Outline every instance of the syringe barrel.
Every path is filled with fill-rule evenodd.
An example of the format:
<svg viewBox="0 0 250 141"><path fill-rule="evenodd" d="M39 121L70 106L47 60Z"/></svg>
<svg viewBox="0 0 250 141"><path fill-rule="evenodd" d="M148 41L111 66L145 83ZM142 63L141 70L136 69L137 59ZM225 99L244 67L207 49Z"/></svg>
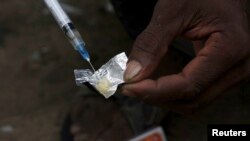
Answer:
<svg viewBox="0 0 250 141"><path fill-rule="evenodd" d="M82 38L78 31L75 28L70 19L64 11L58 1L59 0L44 0L45 3L49 9L59 25L64 32L67 37L74 48L76 50L80 53L83 58L89 62L90 60L89 54L88 53L85 47L85 43Z"/></svg>
<svg viewBox="0 0 250 141"><path fill-rule="evenodd" d="M70 19L64 11L58 1L59 0L44 0L45 3L53 15L60 27L63 28L63 26L64 26L69 23L71 23L71 20Z"/></svg>
<svg viewBox="0 0 250 141"><path fill-rule="evenodd" d="M65 34L74 48L78 51L85 60L90 61L90 57L88 53L88 52L85 47L85 43L82 38L79 32L75 29L73 24L71 23L67 24L63 27L63 30Z"/></svg>
<svg viewBox="0 0 250 141"><path fill-rule="evenodd" d="M77 46L79 45L77 44L83 44L85 47L85 43L82 38L79 32L77 31L72 23L69 23L65 25L62 27L62 29L69 40L74 48L76 49L74 50L78 50Z"/></svg>

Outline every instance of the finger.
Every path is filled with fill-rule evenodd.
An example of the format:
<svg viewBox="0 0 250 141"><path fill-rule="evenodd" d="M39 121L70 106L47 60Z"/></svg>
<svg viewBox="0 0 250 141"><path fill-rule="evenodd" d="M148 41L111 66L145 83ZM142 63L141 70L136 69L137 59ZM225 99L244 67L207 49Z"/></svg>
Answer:
<svg viewBox="0 0 250 141"><path fill-rule="evenodd" d="M211 84L219 78L224 73L235 64L238 60L237 58L233 57L229 50L233 47L236 46L220 33L213 33L206 43L204 48L198 53L196 58L195 58L183 69L182 73L175 75L166 76L161 78L156 81L150 80L143 81L125 86L124 89L124 93L129 95L133 95L150 102L162 102L162 104L168 102L169 100L173 101L178 100L185 100L190 101L194 100L197 96L199 94Z"/></svg>
<svg viewBox="0 0 250 141"><path fill-rule="evenodd" d="M159 12L159 9L162 9L161 5L157 2L153 16L150 23L146 29L139 35L134 43L129 59L130 60L127 66L124 77L127 82L132 82L140 80L149 76L154 70L158 65L161 59L165 54L167 51L168 47L170 43L176 35L180 26L180 20L176 18L175 19L172 17L176 15L167 14L163 16L161 15L163 11Z"/></svg>
<svg viewBox="0 0 250 141"><path fill-rule="evenodd" d="M194 50L196 55L197 54L198 54L200 50L204 47L205 43L205 41L203 40L197 40L192 42L193 44Z"/></svg>
<svg viewBox="0 0 250 141"><path fill-rule="evenodd" d="M203 93L196 98L195 100L188 102L184 102L179 100L170 102L167 105L173 110L178 111L178 112L187 114L194 113L201 111L204 107L205 106L211 103L213 99L217 98L218 96L222 96L227 93L228 93L233 89L237 88L238 85L242 84L242 82L247 81L250 79L250 58L245 61L235 66L226 73L226 75L219 80L217 81Z"/></svg>
<svg viewBox="0 0 250 141"><path fill-rule="evenodd" d="M178 74L179 75L171 75L163 77L155 81L149 79L141 81L136 83L128 84L124 85L122 89L122 93L128 96L131 96L136 97L146 102L150 103L163 105L177 100L191 100L196 96L191 94L196 94L190 90L193 90L189 88L188 89L189 82L183 76Z"/></svg>
<svg viewBox="0 0 250 141"><path fill-rule="evenodd" d="M224 77L223 77L212 85L212 86L207 89L205 93L201 95L197 101L199 101L199 103L203 103L206 104L210 102L211 102L212 99L214 99L220 95L220 96L224 93L230 88L237 86L237 84L242 84L242 82L243 82L250 79L250 60L249 58L244 61L244 62L237 65L232 69L227 72Z"/></svg>
<svg viewBox="0 0 250 141"><path fill-rule="evenodd" d="M213 33L206 42L204 48L198 53L196 58L195 58L184 68L182 73L189 82L194 86L197 91L202 91L211 85L227 72L231 67L235 65L238 61L244 57L244 54L240 54L243 52L241 51L237 51L241 47L237 47L238 45L237 43L233 42L233 41L232 37L227 36L226 33L216 32L218 33Z"/></svg>

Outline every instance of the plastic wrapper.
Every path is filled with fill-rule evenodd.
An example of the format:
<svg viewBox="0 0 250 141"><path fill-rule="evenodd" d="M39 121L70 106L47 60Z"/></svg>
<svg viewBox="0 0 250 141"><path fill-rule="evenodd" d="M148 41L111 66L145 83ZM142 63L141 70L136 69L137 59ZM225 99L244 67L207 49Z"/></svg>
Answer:
<svg viewBox="0 0 250 141"><path fill-rule="evenodd" d="M114 94L116 92L119 85L120 84L124 83L123 75L126 68L126 66L128 59L125 53L124 52L117 55L110 60L100 68L100 69L93 73L92 71L88 69L80 70L74 70L76 83L79 86L87 85L89 84L96 90L106 98L108 98Z"/></svg>

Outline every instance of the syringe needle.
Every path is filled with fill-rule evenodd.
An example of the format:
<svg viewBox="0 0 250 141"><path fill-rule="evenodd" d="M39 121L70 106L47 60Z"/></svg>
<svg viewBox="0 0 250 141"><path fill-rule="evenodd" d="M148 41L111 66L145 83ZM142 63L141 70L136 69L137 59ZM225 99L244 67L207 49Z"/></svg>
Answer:
<svg viewBox="0 0 250 141"><path fill-rule="evenodd" d="M94 72L95 72L95 70L93 66L90 61L90 57L87 50L86 50L84 41L83 40L79 32L77 31L72 22L68 16L64 11L58 1L59 0L44 0L47 5L49 9L52 13L54 17L60 26L71 43L75 50L77 50L81 55L84 59L85 60L89 63Z"/></svg>
<svg viewBox="0 0 250 141"><path fill-rule="evenodd" d="M87 61L91 67L94 72L95 72L95 70L91 62L89 61L91 60Z"/></svg>

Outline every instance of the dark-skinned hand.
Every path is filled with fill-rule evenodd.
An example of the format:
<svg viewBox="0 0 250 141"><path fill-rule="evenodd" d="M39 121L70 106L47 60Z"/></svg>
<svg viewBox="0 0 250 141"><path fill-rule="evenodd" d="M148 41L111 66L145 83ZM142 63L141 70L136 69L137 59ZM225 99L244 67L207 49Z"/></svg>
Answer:
<svg viewBox="0 0 250 141"><path fill-rule="evenodd" d="M250 40L247 15L245 8L246 4L246 0L158 0L154 10L153 16L150 23L147 27L137 38L133 46L132 50L124 77L127 82L122 91L126 95L136 97L146 102L171 108L178 111L185 112L192 112L207 104L212 100L229 88L249 79L250 73ZM180 73L161 77L156 80L149 79L149 77L157 68L159 63L166 54L170 44L175 38L181 36L193 42L196 57L186 65Z"/></svg>

